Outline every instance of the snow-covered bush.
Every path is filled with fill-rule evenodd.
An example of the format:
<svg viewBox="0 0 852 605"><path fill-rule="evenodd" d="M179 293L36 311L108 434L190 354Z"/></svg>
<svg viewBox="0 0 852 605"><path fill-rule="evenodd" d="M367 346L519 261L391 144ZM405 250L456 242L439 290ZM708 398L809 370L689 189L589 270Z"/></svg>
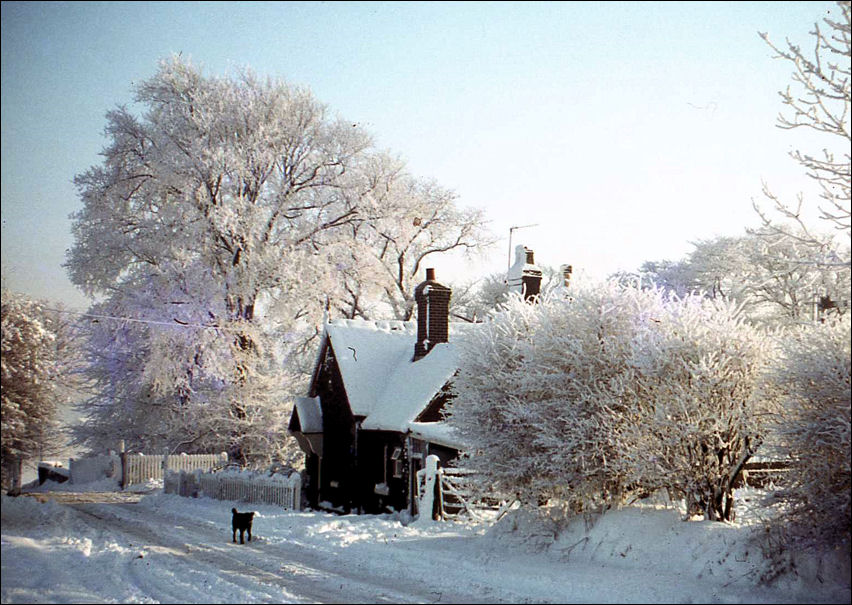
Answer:
<svg viewBox="0 0 852 605"><path fill-rule="evenodd" d="M456 387L458 395L450 410L450 419L471 446L470 458L465 464L481 472L481 477L502 494L517 496L527 506L555 497L577 508L596 503L620 484L619 452L612 438L620 416L611 412L619 403L611 387L624 382L623 374L630 374L624 339L609 336L629 330L630 318L622 309L607 304L607 293L600 292L578 297L575 303L550 298L533 307L515 296L479 330L471 333L464 347Z"/></svg>
<svg viewBox="0 0 852 605"><path fill-rule="evenodd" d="M850 319L848 315L819 324L809 325L789 334L785 340L784 355L777 367L774 380L781 392L783 407L778 419L782 439L781 450L792 463L785 486L774 496L784 504L783 512L777 519L788 535L811 544L845 544L848 550L850 539L850 499L852 495L852 481L850 471L850 421L850 371L852 351L850 345Z"/></svg>
<svg viewBox="0 0 852 605"><path fill-rule="evenodd" d="M762 440L762 418L771 401L762 383L773 355L773 346L766 334L747 323L734 303L695 295L662 303L655 321L637 334L634 363L637 370L632 389L638 410L636 421L627 425L626 447L632 459L633 481L649 491L665 487L673 497L685 499L688 515L703 515L706 519L729 520L733 518L733 485Z"/></svg>
<svg viewBox="0 0 852 605"><path fill-rule="evenodd" d="M480 471L482 479L502 494L515 496L528 506L554 500L572 512L621 502L628 495L665 487L689 501L692 509L715 519L730 516L731 482L758 442L758 428L754 411L760 367L769 350L767 339L738 320L735 306L697 296L672 300L658 290L640 290L611 283L575 287L572 299L545 297L533 306L516 297L466 340L456 383L458 395L449 412L450 420L471 444L466 465Z"/></svg>

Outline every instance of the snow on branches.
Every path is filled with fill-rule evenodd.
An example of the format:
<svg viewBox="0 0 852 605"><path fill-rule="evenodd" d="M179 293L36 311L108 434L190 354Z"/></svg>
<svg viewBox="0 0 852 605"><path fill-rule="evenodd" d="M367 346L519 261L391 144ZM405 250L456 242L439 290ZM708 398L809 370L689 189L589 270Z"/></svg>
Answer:
<svg viewBox="0 0 852 605"><path fill-rule="evenodd" d="M848 238L852 224L851 198L852 168L849 149L852 138L850 127L850 105L852 99L852 4L848 0L837 1L837 8L810 32L813 37L813 52L808 52L787 40L785 45L774 44L765 32L760 35L776 53L776 57L792 64L794 70L792 75L793 85L780 92L787 114L779 115L777 127L788 130L803 128L818 135L822 144L821 154L792 151L791 156L820 187L819 220ZM764 195L771 202L773 213L763 210L758 204L752 203L763 224L759 233L771 241L790 238L811 248L818 263L824 247L831 241L831 237L815 232L803 216L804 197L800 194L795 203L785 202L764 184ZM851 258L847 255L841 262L849 269Z"/></svg>
<svg viewBox="0 0 852 605"><path fill-rule="evenodd" d="M780 453L792 463L786 482L774 497L785 506L776 522L787 526L787 534L810 544L849 545L852 490L851 449L850 376L852 372L852 323L847 315L843 317L828 317L825 322L802 327L785 335L783 355L775 368L774 382L779 390L780 408L776 420L781 438Z"/></svg>
<svg viewBox="0 0 852 605"><path fill-rule="evenodd" d="M62 321L41 302L4 290L2 295L2 398L2 483L4 488L13 487L20 488L20 465L23 460L50 453L52 447L59 445L56 423L58 409L74 360L73 352L68 349L69 333Z"/></svg>
<svg viewBox="0 0 852 605"><path fill-rule="evenodd" d="M842 265L842 259L849 256L849 243L827 242L818 258L812 248L793 238L770 240L755 234L733 237L722 237L694 242L694 249L682 261L645 262L636 273L618 274L623 284L664 288L679 296L689 293L700 293L713 298L723 297L737 301L751 321L768 325L787 325L813 321L818 312L819 298L824 297L836 304L837 313L847 313L850 287L850 270Z"/></svg>
<svg viewBox="0 0 852 605"><path fill-rule="evenodd" d="M549 500L573 512L621 503L625 498L664 488L689 502L689 513L712 519L730 519L733 481L761 441L758 407L760 376L771 349L770 340L740 320L736 305L693 295L674 300L658 290L640 290L611 283L576 287L571 300L548 296L531 306L515 296L466 341L456 388L459 395L450 410L450 421L470 442L469 464L496 490L533 506Z"/></svg>
<svg viewBox="0 0 852 605"><path fill-rule="evenodd" d="M91 372L99 387L87 406L94 414L82 438L93 447L123 438L129 446L193 453L209 446L218 451L228 442L233 460L266 464L277 443L288 441L284 427L289 397L304 388L304 365L313 350L325 309L356 315L410 313L403 293L426 255L480 246L484 220L479 212L457 210L452 193L407 175L402 164L373 149L370 136L349 121L335 118L308 90L243 71L229 77L210 77L177 56L161 63L158 73L134 88L140 116L121 106L107 114L105 160L74 178L83 206L72 218L75 241L66 262L73 283L101 301L96 311L116 319L91 326Z"/></svg>

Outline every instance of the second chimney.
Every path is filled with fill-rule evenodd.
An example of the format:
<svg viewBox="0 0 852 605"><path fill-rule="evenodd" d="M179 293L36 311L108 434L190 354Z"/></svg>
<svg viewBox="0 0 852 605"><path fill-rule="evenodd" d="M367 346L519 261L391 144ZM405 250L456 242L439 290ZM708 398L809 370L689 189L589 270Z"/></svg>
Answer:
<svg viewBox="0 0 852 605"><path fill-rule="evenodd" d="M534 263L534 251L519 244L516 248L516 260L509 270L508 277L508 284L511 290L520 292L526 301L533 301L539 295L541 286L542 276L542 272Z"/></svg>
<svg viewBox="0 0 852 605"><path fill-rule="evenodd" d="M436 281L434 268L427 268L426 273L426 280L415 288L414 295L417 306L417 321L418 325L417 338L413 360L416 361L426 356L436 344L448 342L450 289Z"/></svg>

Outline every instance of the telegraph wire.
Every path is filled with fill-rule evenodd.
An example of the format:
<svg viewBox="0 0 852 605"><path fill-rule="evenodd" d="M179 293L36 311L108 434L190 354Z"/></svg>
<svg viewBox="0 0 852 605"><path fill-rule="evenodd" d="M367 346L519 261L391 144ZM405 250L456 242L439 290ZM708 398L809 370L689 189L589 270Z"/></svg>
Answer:
<svg viewBox="0 0 852 605"><path fill-rule="evenodd" d="M94 320L92 323L96 323L101 320L109 320L172 327L185 327L203 329L238 332L242 330L237 328L215 325L200 324L187 322L174 318L172 322L106 315L75 311L57 309L48 307L42 307L44 310L49 311L74 315L81 317L90 318Z"/></svg>

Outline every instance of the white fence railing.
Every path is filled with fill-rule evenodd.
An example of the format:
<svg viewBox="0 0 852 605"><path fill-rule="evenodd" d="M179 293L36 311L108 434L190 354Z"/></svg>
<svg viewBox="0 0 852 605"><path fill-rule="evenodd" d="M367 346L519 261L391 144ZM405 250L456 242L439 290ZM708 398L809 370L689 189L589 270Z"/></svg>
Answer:
<svg viewBox="0 0 852 605"><path fill-rule="evenodd" d="M122 486L144 483L150 480L162 480L166 471L193 471L197 470L208 471L222 467L228 463L228 454L224 452L219 454L202 454L190 455L186 454L155 456L140 454L123 454L123 471Z"/></svg>
<svg viewBox="0 0 852 605"><path fill-rule="evenodd" d="M70 460L69 466L71 483L77 484L88 483L109 478L114 479L123 487L135 484L143 484L151 480L163 480L165 471L192 471L196 470L209 471L225 466L228 461L227 454L159 455L133 454L123 452L119 454L112 453L101 456L94 456Z"/></svg>
<svg viewBox="0 0 852 605"><path fill-rule="evenodd" d="M269 476L250 472L228 471L217 473L196 472L168 472L164 480L164 493L172 493L187 497L197 497L201 495L220 500L229 500L277 505L288 509L299 510L301 498L301 476L296 472L288 476L276 475Z"/></svg>
<svg viewBox="0 0 852 605"><path fill-rule="evenodd" d="M150 480L158 480L163 478L163 468L164 456L154 456L142 454L125 454L122 459L122 486L144 483Z"/></svg>

